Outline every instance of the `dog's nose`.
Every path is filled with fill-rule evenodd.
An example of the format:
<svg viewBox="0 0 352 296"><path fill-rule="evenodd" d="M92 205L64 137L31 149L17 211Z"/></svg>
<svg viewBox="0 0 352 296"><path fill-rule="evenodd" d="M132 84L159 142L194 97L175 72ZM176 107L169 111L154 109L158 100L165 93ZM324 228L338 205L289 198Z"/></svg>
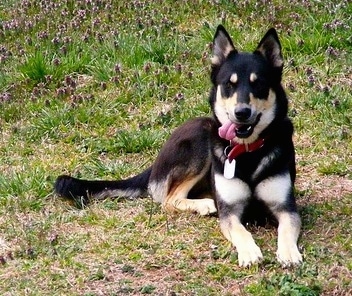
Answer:
<svg viewBox="0 0 352 296"><path fill-rule="evenodd" d="M239 121L243 121L248 119L251 115L251 109L247 107L236 107L235 110L235 116Z"/></svg>

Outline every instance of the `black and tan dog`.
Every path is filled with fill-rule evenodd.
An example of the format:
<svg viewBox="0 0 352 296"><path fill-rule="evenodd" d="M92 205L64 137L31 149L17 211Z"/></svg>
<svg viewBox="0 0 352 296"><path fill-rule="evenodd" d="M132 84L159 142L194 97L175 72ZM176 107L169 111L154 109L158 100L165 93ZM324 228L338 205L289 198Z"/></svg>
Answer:
<svg viewBox="0 0 352 296"><path fill-rule="evenodd" d="M218 212L221 229L224 235L237 248L239 265L244 267L262 260L262 252L241 222L246 210L254 204L269 210L278 221L278 237L277 260L284 265L299 264L303 259L296 245L300 230L300 221L293 192L293 185L295 178L295 154L292 140L293 128L291 121L287 117L288 102L281 83L283 64L280 44L275 29L270 29L262 39L253 53L241 53L236 50L229 35L223 27L219 26L214 37L211 78L213 84L210 95L210 103L213 113L213 118L198 118L187 122L176 130L162 148L156 160L151 167L134 177L125 180L111 181L94 181L82 180L67 176L59 176L55 184L55 189L58 194L70 198L79 198L86 200L109 197L126 197L133 198L150 194L156 202L160 202L166 210L194 211L202 215Z"/></svg>

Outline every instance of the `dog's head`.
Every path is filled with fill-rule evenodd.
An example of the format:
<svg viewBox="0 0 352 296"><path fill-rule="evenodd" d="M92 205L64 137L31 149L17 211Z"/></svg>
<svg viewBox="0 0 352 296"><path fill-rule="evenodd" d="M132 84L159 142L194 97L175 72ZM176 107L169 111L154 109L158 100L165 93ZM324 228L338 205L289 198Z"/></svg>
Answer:
<svg viewBox="0 0 352 296"><path fill-rule="evenodd" d="M257 140L260 135L275 119L286 116L287 110L287 100L283 89L281 85L281 78L283 66L283 60L281 52L281 46L275 29L271 29L266 33L253 53L241 53L236 50L230 37L222 25L217 28L213 43L213 51L211 79L213 83L213 88L210 101L214 114L220 124L224 124L230 120L235 126L235 136L234 140L239 143L245 143L249 144Z"/></svg>

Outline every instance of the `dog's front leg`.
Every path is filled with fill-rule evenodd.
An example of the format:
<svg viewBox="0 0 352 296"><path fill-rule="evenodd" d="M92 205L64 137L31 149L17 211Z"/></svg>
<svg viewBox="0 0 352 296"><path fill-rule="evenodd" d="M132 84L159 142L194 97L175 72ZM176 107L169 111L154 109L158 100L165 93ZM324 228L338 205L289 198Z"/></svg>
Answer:
<svg viewBox="0 0 352 296"><path fill-rule="evenodd" d="M302 262L302 256L298 249L297 242L299 235L301 223L300 218L297 212L278 211L280 212L275 213L279 223L278 232L278 246L276 254L277 256L277 260L284 266L296 265Z"/></svg>
<svg viewBox="0 0 352 296"><path fill-rule="evenodd" d="M240 266L247 266L259 262L262 258L262 254L260 249L256 244L252 236L241 223L241 217L251 195L251 191L248 185L239 178L227 179L220 174L215 173L213 182L214 186L214 192L216 197L220 222L220 225L222 232L227 239L235 246L238 253L238 261Z"/></svg>
<svg viewBox="0 0 352 296"><path fill-rule="evenodd" d="M266 203L266 204L273 213L277 219L279 224L278 229L278 246L276 254L279 262L284 266L296 265L302 262L302 256L298 249L297 242L299 235L301 224L300 218L297 212L295 200L293 193L293 188L290 176L288 172L268 178L257 185L255 193L258 198Z"/></svg>

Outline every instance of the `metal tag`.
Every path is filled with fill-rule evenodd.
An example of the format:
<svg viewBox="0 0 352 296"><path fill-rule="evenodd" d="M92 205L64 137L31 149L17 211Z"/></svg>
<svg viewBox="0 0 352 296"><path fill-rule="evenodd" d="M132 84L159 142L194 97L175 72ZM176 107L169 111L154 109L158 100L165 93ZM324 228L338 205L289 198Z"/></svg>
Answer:
<svg viewBox="0 0 352 296"><path fill-rule="evenodd" d="M232 179L235 175L236 162L234 158L230 163L229 159L227 159L225 160L224 169L224 177L227 179Z"/></svg>

